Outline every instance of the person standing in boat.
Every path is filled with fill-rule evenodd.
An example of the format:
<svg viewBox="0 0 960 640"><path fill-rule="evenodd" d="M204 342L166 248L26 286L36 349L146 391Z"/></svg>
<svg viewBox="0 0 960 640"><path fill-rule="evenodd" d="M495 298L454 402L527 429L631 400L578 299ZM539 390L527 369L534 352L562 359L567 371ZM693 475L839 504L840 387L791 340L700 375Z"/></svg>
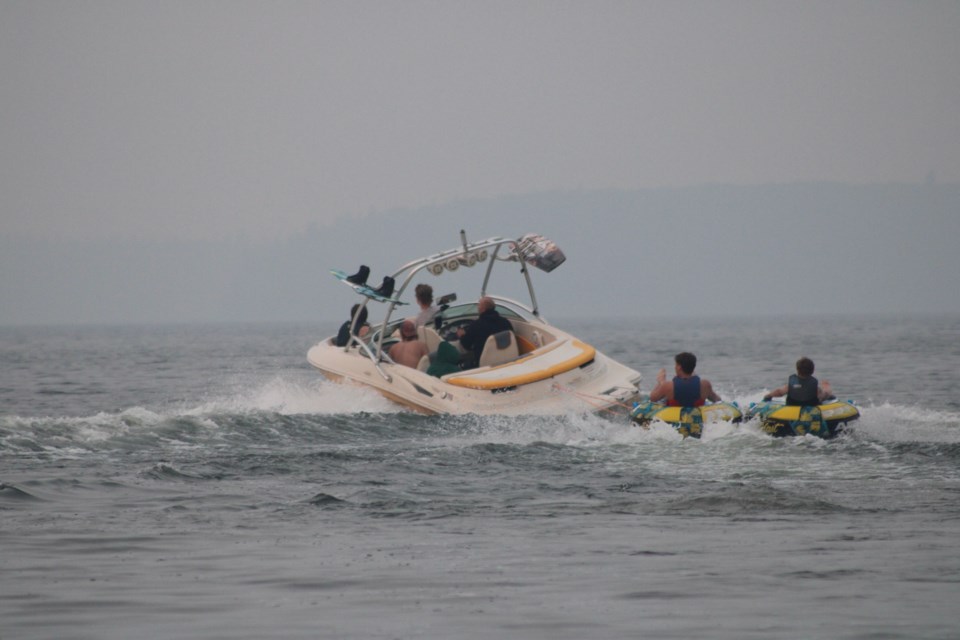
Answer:
<svg viewBox="0 0 960 640"><path fill-rule="evenodd" d="M431 322L439 311L439 307L433 304L433 290L430 285L421 283L415 287L415 296L418 304L421 310L414 320L417 327L425 326Z"/></svg>
<svg viewBox="0 0 960 640"><path fill-rule="evenodd" d="M502 317L496 309L494 300L490 297L485 296L480 298L477 305L478 313L478 318L464 329L463 327L458 328L457 333L461 346L469 353L464 368L477 368L486 341L490 336L503 331L513 331L510 321Z"/></svg>
<svg viewBox="0 0 960 640"><path fill-rule="evenodd" d="M773 398L786 395L786 404L792 406L813 406L818 405L833 397L829 381L824 380L822 387L813 375L815 368L814 362L810 358L802 357L796 363L796 374L789 376L788 383L770 392L763 397L763 401L769 401Z"/></svg>
<svg viewBox="0 0 960 640"><path fill-rule="evenodd" d="M658 372L656 385L650 394L650 400L654 402L665 400L668 406L694 407L704 405L706 400L717 402L721 400L720 396L714 392L711 382L693 374L697 363L696 355L683 351L675 356L675 377L671 380L666 380L666 372L664 368Z"/></svg>

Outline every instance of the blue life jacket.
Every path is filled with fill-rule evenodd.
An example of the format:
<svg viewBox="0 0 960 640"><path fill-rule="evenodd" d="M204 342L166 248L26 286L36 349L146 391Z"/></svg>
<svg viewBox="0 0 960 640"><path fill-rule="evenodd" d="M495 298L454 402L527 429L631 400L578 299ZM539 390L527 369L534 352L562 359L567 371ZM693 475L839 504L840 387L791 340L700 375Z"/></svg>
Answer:
<svg viewBox="0 0 960 640"><path fill-rule="evenodd" d="M667 403L672 406L690 407L701 406L705 403L701 398L701 382L699 376L694 375L688 378L682 378L678 376L673 378L673 399Z"/></svg>
<svg viewBox="0 0 960 640"><path fill-rule="evenodd" d="M786 398L786 404L792 406L815 406L820 404L818 393L819 384L817 379L812 376L805 378L800 378L798 375L794 374L789 377L788 384L788 390Z"/></svg>

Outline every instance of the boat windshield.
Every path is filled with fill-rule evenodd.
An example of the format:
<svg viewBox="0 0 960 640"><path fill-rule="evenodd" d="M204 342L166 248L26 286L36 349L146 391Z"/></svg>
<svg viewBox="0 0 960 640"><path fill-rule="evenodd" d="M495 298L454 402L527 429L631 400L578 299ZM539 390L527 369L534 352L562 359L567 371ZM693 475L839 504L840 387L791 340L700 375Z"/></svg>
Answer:
<svg viewBox="0 0 960 640"><path fill-rule="evenodd" d="M445 334L458 326L462 326L467 324L478 316L476 303L468 303L449 307L438 314L441 320L441 331ZM387 323L385 327L377 327L364 341L371 345L378 344L381 331L384 331L384 351L397 340L398 330L405 318L399 318ZM499 314L509 320L530 321L530 317L521 313L514 309L505 305L498 301L496 308ZM451 334L450 339L455 339Z"/></svg>
<svg viewBox="0 0 960 640"><path fill-rule="evenodd" d="M468 303L449 308L443 311L441 315L444 322L449 322L458 320L464 318L475 317L478 315L476 303ZM501 304L497 304L496 309L499 314L508 319L525 320L526 318L514 310Z"/></svg>

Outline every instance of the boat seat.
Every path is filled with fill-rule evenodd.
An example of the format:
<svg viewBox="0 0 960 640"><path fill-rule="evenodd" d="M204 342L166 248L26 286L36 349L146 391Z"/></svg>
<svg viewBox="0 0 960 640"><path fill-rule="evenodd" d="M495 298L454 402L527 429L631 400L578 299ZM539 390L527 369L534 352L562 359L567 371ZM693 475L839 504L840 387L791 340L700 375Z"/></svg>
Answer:
<svg viewBox="0 0 960 640"><path fill-rule="evenodd" d="M533 351L538 347L528 339L522 336L516 335L517 339L519 351L520 355L524 355Z"/></svg>
<svg viewBox="0 0 960 640"><path fill-rule="evenodd" d="M418 363L417 368L420 371L426 372L429 367L431 363L430 356L428 355L423 355Z"/></svg>
<svg viewBox="0 0 960 640"><path fill-rule="evenodd" d="M506 363L519 357L519 351L516 337L513 331L505 330L487 337L478 365L480 368L489 366L491 367Z"/></svg>
<svg viewBox="0 0 960 640"><path fill-rule="evenodd" d="M429 353L434 353L438 350L440 342L442 341L437 331L431 326L426 325L418 327L418 339L422 341L426 346Z"/></svg>

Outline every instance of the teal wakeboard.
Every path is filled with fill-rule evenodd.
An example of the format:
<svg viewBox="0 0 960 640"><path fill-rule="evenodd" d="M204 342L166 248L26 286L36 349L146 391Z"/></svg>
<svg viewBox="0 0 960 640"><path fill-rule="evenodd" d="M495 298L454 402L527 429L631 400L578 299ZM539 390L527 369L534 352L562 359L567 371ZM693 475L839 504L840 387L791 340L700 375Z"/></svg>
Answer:
<svg viewBox="0 0 960 640"><path fill-rule="evenodd" d="M393 303L397 305L406 305L406 302L402 302L396 298L387 297L378 293L372 288L365 284L358 284L348 281L349 275L343 271L335 269L329 270L333 276L356 291L358 293L374 300Z"/></svg>

